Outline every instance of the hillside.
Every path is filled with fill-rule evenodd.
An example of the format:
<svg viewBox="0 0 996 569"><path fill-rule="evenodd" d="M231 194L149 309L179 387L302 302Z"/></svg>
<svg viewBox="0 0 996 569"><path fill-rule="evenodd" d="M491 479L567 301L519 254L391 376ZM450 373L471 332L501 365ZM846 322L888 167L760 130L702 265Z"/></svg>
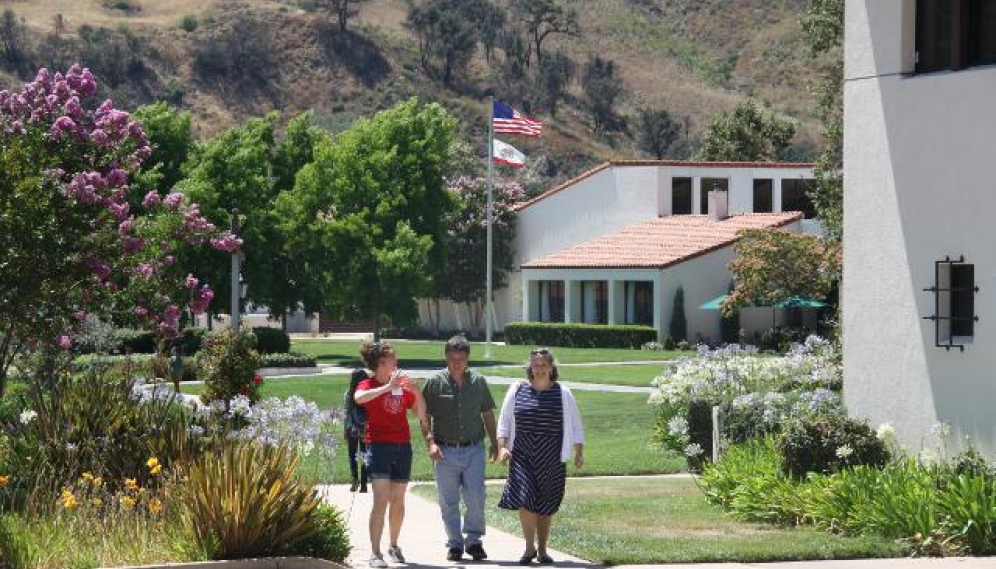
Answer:
<svg viewBox="0 0 996 569"><path fill-rule="evenodd" d="M336 132L354 120L412 96L438 101L463 120L462 135L483 155L487 91L502 80L480 52L472 58L467 76L448 86L420 65L417 39L404 24L409 10L407 0L372 0L359 4L359 13L344 34L326 15L308 9L314 0L0 0L0 8L13 10L30 31L23 63L0 70L0 86L17 86L38 64L59 68L79 59L96 71L112 97L127 108L162 98L194 112L199 136L208 137L247 117L276 109L288 115L313 108L320 123ZM568 86L568 97L554 119L540 111L549 128L542 139L518 144L531 159L525 177L534 188L556 183L604 159L641 157L634 138L639 108L661 106L685 122L687 133L693 140L715 114L733 107L746 96L757 96L800 123L793 149L797 157L812 156L819 137L812 99L806 87L813 74L798 22L805 0L564 0L580 14L581 37L551 36L543 48L562 50L580 67L593 53L615 61L625 90L618 110L628 128L620 132L594 135L577 77Z"/></svg>

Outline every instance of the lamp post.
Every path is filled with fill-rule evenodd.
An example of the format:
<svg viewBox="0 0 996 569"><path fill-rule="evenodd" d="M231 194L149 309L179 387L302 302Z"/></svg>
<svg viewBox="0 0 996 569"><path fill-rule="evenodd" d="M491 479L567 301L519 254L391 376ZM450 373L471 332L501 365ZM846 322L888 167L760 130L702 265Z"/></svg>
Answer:
<svg viewBox="0 0 996 569"><path fill-rule="evenodd" d="M231 260L230 325L232 330L235 331L239 329L239 314L240 294L241 290L240 283L241 279L240 274L240 250L236 250L232 252ZM237 235L238 229L238 211L234 207L231 212L231 222L230 229L233 235Z"/></svg>

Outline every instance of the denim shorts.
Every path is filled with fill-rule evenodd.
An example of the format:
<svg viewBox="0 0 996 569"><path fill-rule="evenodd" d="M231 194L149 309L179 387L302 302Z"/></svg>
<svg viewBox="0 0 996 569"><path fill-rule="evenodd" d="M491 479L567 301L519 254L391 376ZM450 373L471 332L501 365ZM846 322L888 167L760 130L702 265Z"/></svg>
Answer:
<svg viewBox="0 0 996 569"><path fill-rule="evenodd" d="M401 444L381 443L370 443L364 456L364 461L369 479L374 480L389 480L393 482L406 482L410 480L412 461L412 446L408 443Z"/></svg>

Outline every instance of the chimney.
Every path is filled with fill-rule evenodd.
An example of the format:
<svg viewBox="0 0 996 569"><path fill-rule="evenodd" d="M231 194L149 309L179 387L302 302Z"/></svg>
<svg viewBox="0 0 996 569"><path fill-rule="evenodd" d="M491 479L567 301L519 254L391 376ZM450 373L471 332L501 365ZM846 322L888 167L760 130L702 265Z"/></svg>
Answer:
<svg viewBox="0 0 996 569"><path fill-rule="evenodd" d="M715 189L709 192L708 203L708 209L709 219L717 221L724 220L729 216L728 197L728 192L720 188L719 184L716 184Z"/></svg>

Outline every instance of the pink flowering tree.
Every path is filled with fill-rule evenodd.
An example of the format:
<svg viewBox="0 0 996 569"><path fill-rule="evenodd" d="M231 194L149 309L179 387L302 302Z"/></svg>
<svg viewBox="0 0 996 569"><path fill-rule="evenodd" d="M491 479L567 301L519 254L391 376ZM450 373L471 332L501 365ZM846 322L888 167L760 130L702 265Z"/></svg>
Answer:
<svg viewBox="0 0 996 569"><path fill-rule="evenodd" d="M459 208L452 218L447 234L446 251L447 255L446 262L440 266L439 274L434 276L435 299L447 299L455 302L468 304L473 307L474 325L480 329L486 299L487 241L486 209L487 199L487 179L480 177L460 177L448 182L448 188ZM514 206L525 199L525 192L517 182L496 181L493 192L494 214L493 237L493 289L498 290L507 286L507 275L513 266ZM434 302L436 314L434 320L438 322L438 302Z"/></svg>
<svg viewBox="0 0 996 569"><path fill-rule="evenodd" d="M11 363L25 348L70 350L74 334L90 315L154 330L160 339L168 340L178 335L182 311L203 312L214 296L211 288L183 270L183 261L175 252L182 243L232 251L242 244L236 236L220 231L200 215L199 208L178 192L162 197L156 190L130 185L131 177L152 152L141 125L108 101L98 105L94 102L97 86L89 70L75 66L63 74L43 70L20 91L0 91L0 225L3 253L0 257L0 395L4 391Z"/></svg>

